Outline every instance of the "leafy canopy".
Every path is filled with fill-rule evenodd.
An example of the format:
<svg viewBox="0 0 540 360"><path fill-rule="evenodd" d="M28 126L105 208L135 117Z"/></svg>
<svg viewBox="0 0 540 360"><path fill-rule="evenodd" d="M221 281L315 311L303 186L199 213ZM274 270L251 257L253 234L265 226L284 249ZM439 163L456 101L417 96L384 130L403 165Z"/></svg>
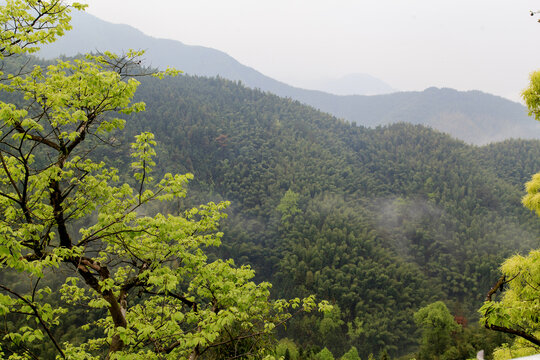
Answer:
<svg viewBox="0 0 540 360"><path fill-rule="evenodd" d="M0 7L0 19L3 31L0 37L0 58L3 64L20 64L18 72L0 73L0 90L10 101L0 103L0 271L21 280L0 283L0 314L3 319L0 342L0 357L10 359L34 359L51 350L56 358L79 359L174 359L206 357L262 356L273 329L291 317L290 308L297 312L328 308L326 303L316 304L313 298L269 301L270 283L253 283L254 272L247 266L236 267L231 260L208 261L204 248L219 245L222 234L217 230L228 202L210 203L179 213L164 214L152 212L154 202L176 201L186 196L186 185L193 175L166 174L160 179L153 179L152 172L155 141L152 133L138 134L132 147L132 185L123 182L118 170L92 157L92 150L101 143L112 143L125 124L122 115L144 111L144 102L131 103L139 82L131 75L141 75L145 70L137 67L141 52L131 51L122 56L106 53L70 61L59 61L49 66L24 67L20 57L37 51L40 44L52 42L70 28L69 10L85 8L80 4L65 5L62 1L28 1L10 0ZM59 336L58 327L74 306L86 308L79 311L77 337ZM52 295L52 284L59 283L61 300ZM177 74L174 69L155 75Z"/></svg>
<svg viewBox="0 0 540 360"><path fill-rule="evenodd" d="M437 359L449 349L452 344L452 333L458 330L459 326L445 304L440 300L418 310L414 315L414 319L416 323L421 330L422 334L419 355L419 359Z"/></svg>

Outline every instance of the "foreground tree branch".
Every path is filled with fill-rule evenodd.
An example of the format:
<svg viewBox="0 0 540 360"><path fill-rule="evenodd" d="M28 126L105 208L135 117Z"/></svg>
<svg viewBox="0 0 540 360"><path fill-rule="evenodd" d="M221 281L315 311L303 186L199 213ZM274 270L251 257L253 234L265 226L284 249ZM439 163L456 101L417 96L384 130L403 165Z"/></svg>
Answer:
<svg viewBox="0 0 540 360"><path fill-rule="evenodd" d="M49 325L45 322L38 309L33 302L29 301L23 296L5 286L0 284L0 289L5 291L13 295L22 302L30 307L32 311L32 315L38 319L39 323L46 332L49 338L62 357L62 358L66 358L65 354L55 338L51 332Z"/></svg>
<svg viewBox="0 0 540 360"><path fill-rule="evenodd" d="M492 322L491 317L497 314L492 313L495 309L492 305L493 300L493 295L498 291L502 292L504 291L503 287L518 277L521 274L519 273L515 275L509 280L506 280L507 276L505 275L501 276L494 286L490 289L486 296L486 303L491 305L485 306L485 312L483 313L484 319L484 326L488 329L509 334L515 335L523 338L540 347L540 339L531 333L529 333L521 329L513 328L506 326L498 325Z"/></svg>

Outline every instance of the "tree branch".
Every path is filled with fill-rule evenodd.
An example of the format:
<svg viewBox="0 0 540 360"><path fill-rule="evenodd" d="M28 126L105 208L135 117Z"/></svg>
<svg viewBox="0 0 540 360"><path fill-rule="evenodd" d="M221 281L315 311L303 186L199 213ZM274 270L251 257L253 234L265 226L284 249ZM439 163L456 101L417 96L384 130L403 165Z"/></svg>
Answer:
<svg viewBox="0 0 540 360"><path fill-rule="evenodd" d="M488 324L487 314L483 314L486 319L484 326L488 329L496 331L519 336L529 341L538 346L540 346L540 339L531 334L527 333L524 331L510 328L493 324ZM519 273L513 277L509 280L507 280L505 275L501 276L495 285L491 288L487 294L486 299L487 302L493 302L492 297L499 289L502 291L504 284L505 284L515 279L519 274Z"/></svg>
<svg viewBox="0 0 540 360"><path fill-rule="evenodd" d="M485 327L489 329L505 333L519 336L529 341L538 346L540 346L540 339L530 334L523 331L509 328L496 325L493 324L489 325L486 322Z"/></svg>
<svg viewBox="0 0 540 360"><path fill-rule="evenodd" d="M504 275L502 276L501 276L497 282L489 291L486 296L486 300L484 301L492 301L492 295L500 288L506 283L506 276Z"/></svg>
<svg viewBox="0 0 540 360"><path fill-rule="evenodd" d="M49 328L45 323L39 314L37 307L31 302L26 299L22 296L10 289L5 286L0 284L0 289L1 289L15 296L21 300L25 303L31 308L38 320L41 325L44 329L51 340L60 354L65 359L66 357L64 353L56 340L52 334Z"/></svg>

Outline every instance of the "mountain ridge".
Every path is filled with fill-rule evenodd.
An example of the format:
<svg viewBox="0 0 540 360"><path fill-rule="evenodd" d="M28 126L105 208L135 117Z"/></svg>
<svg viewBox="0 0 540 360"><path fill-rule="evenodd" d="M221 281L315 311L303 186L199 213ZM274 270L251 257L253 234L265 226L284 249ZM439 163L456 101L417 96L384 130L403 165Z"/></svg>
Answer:
<svg viewBox="0 0 540 360"><path fill-rule="evenodd" d="M271 78L250 67L244 65L222 51L201 46L187 45L179 41L153 38L128 25L112 24L85 13L76 13L73 17L73 30L58 41L41 50L39 55L45 58L53 58L62 55L72 56L81 53L104 49L121 53L130 48L141 48L145 50L149 66L158 68L175 67L191 75L212 77L217 76L236 81L241 81L244 85L300 101L322 111L358 124L371 127L399 122L422 124L447 133L454 137L476 145L481 145L510 138L540 138L540 126L527 116L527 111L524 106L501 97L477 91L462 92L458 90L430 88L420 92L399 92L381 95L351 95L343 96L326 93L318 90L309 90L295 87Z"/></svg>

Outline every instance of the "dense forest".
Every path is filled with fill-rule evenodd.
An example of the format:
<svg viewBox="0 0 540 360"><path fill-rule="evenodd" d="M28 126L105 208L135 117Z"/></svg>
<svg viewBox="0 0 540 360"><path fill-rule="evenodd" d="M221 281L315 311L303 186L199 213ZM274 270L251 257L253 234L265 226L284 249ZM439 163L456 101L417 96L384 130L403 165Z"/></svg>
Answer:
<svg viewBox="0 0 540 360"><path fill-rule="evenodd" d="M354 103L353 119L341 119L304 104L218 77L180 76L176 69L162 71L141 67L143 52L132 50L120 55L107 52L47 61L32 57L41 45L53 42L71 28L71 10L85 10L83 3L42 0L7 1L0 9L0 208L0 357L12 360L29 359L111 360L150 359L381 360L471 360L481 350L487 360L500 360L539 352L538 283L539 240L540 216L540 173L522 187L540 167L540 140L512 140L481 146L467 144L423 124L447 131L466 128L475 130L461 139L479 144L497 137L506 117L511 124L523 122L523 107L483 94L434 89L378 98L368 106L357 97L341 98ZM540 72L535 72L523 97L531 114L540 121ZM357 124L380 124L373 129ZM477 135L483 128L488 137Z"/></svg>
<svg viewBox="0 0 540 360"><path fill-rule="evenodd" d="M522 207L523 183L540 168L540 140L509 140L480 147L467 144L424 126L405 123L368 128L336 118L294 100L247 88L240 83L218 78L182 76L169 79L142 78L135 100L145 100L146 112L126 116L126 127L109 139L113 146L97 147L100 137L89 140L86 149L92 151L90 156L117 167L123 179L134 184L128 168L132 152L129 145L138 133L150 131L157 137L155 176L170 172L195 174L189 186L189 197L170 204L141 210L147 213L167 212L175 213L199 203L227 200L233 204L227 210L228 218L221 223L222 246L210 250L210 259L233 258L237 264L251 264L258 281L271 281L273 298L305 297L313 294L332 303L333 311L323 314L313 313L296 316L277 335L290 358L324 358L356 353L364 359L373 354L382 359L394 357L430 359L419 350L423 331L415 320L420 310L441 300L462 327L454 331L447 359L469 359L480 349L488 351L508 339L486 333L477 324L479 308L487 292L499 276L499 264L510 255L539 247L538 235L540 224L535 215ZM63 326L55 330L59 337L79 336L81 309L72 309ZM20 280L13 273L3 273L2 278L15 283ZM14 95L3 93L3 101L21 100ZM51 302L60 301L51 294Z"/></svg>
<svg viewBox="0 0 540 360"><path fill-rule="evenodd" d="M158 141L158 168L164 171L191 172L196 176L190 186L195 202L226 199L232 202L228 219L223 223L224 238L216 256L233 257L239 263L253 265L259 279L271 280L275 297L314 294L337 305L331 322L315 315L296 319L284 334L306 347L327 347L338 357L354 345L362 357L387 351L392 357L415 351L419 336L412 315L421 307L438 300L444 301L452 313L474 327L477 319L476 311L498 275L498 265L509 255L537 247L539 225L535 216L520 206L523 184L540 166L540 141L510 140L481 147L469 145L426 127L402 123L373 129L360 127L317 111L296 101L249 89L225 79L183 76L160 82L146 78L137 94L147 105L146 112L130 118L126 130L118 140L126 143L139 131L153 131ZM101 154L121 167L127 155L119 146L115 153Z"/></svg>

